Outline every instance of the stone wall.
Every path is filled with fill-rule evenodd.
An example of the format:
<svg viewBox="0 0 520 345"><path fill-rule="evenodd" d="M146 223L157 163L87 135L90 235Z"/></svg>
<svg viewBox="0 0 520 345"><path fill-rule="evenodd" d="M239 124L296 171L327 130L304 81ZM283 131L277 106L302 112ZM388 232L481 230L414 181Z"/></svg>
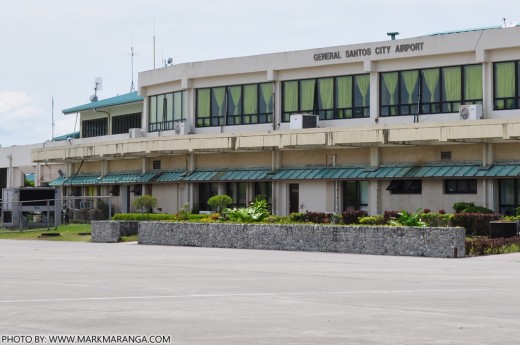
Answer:
<svg viewBox="0 0 520 345"><path fill-rule="evenodd" d="M142 244L250 249L308 251L410 256L445 257L463 257L465 253L465 228L388 227L364 226L327 226L321 225L237 224L201 223L147 222L139 222L138 243Z"/></svg>
<svg viewBox="0 0 520 345"><path fill-rule="evenodd" d="M134 235L138 233L139 221L93 221L91 228L92 242L105 243L113 243L118 242L121 236L125 236Z"/></svg>

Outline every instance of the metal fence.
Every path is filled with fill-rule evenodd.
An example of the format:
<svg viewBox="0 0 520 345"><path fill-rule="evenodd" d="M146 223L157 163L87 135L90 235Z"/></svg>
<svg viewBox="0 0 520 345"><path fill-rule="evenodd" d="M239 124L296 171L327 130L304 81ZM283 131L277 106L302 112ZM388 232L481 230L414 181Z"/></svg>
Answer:
<svg viewBox="0 0 520 345"><path fill-rule="evenodd" d="M21 201L10 201L2 204L2 208L1 213L2 227L7 228L13 228L21 230L39 228L56 228L59 224L82 223L89 223L94 220L109 220L113 214L113 208L110 197L106 196L92 197L85 197L71 196L60 199Z"/></svg>

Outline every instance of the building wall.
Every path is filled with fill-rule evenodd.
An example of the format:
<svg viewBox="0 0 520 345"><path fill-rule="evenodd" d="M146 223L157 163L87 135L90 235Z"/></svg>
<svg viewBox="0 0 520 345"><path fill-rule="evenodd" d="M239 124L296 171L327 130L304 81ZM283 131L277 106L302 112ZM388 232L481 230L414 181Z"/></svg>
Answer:
<svg viewBox="0 0 520 345"><path fill-rule="evenodd" d="M226 153L204 154L200 154L196 156L196 164L197 168L202 169L221 168L225 167L230 168L237 168L260 167L271 168L272 160L271 152L241 152L239 153Z"/></svg>
<svg viewBox="0 0 520 345"><path fill-rule="evenodd" d="M473 202L478 205L483 205L484 192L482 182L478 183L477 190L477 194L444 194L444 184L443 180L422 180L422 194L391 194L387 189L389 181L382 182L380 191L381 205L381 211L378 213L382 213L386 210L394 210L396 211L405 210L409 212L414 212L420 208L424 209L427 208L434 212L444 209L447 213L453 213L452 205L457 202Z"/></svg>
<svg viewBox="0 0 520 345"><path fill-rule="evenodd" d="M157 207L162 209L161 213L168 213L172 214L177 212L182 206L184 200L180 200L179 189L180 184L165 184L163 185L154 185L153 191L153 195L158 199L158 205Z"/></svg>

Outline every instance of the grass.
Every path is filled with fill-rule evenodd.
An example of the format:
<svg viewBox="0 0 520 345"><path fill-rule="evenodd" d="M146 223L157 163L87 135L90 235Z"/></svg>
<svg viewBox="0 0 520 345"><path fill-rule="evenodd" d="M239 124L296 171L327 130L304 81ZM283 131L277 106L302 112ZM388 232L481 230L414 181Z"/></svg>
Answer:
<svg viewBox="0 0 520 345"><path fill-rule="evenodd" d="M56 229L47 230L47 228L37 229L14 230L0 229L0 239L34 240L64 241L85 242L91 242L91 224L70 224L68 225L61 225ZM128 242L137 241L137 235L133 235L131 236L125 236L121 238L121 242Z"/></svg>
<svg viewBox="0 0 520 345"><path fill-rule="evenodd" d="M11 239L34 240L70 241L83 242L88 242L92 239L90 235L91 229L91 224L70 224L68 225L60 225L55 229L51 228L49 231L47 228L35 229L13 230L5 230L7 229L0 230L0 239Z"/></svg>

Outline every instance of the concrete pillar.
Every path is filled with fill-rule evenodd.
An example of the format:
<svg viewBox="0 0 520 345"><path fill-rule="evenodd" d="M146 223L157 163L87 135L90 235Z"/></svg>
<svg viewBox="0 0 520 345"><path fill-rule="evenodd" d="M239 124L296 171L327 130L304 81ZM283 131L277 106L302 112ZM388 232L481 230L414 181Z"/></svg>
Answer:
<svg viewBox="0 0 520 345"><path fill-rule="evenodd" d="M368 211L369 215L374 215L382 213L381 207L381 203L380 190L381 182L377 180L370 180L368 190L368 201L369 199ZM381 163L381 148L377 147L370 147L370 158L369 167L378 167Z"/></svg>

